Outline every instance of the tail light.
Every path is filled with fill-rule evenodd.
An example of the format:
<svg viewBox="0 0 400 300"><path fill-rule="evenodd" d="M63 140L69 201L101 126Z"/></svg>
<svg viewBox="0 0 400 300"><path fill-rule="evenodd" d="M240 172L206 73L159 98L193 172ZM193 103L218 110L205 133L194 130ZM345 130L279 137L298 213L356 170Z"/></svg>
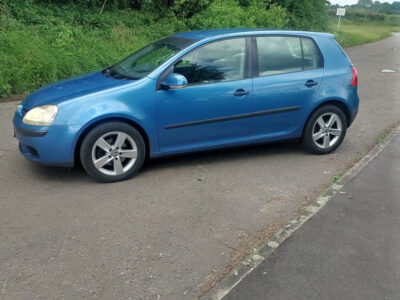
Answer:
<svg viewBox="0 0 400 300"><path fill-rule="evenodd" d="M358 85L358 77L356 69L355 70L354 66L352 66L352 77L351 86L353 87Z"/></svg>

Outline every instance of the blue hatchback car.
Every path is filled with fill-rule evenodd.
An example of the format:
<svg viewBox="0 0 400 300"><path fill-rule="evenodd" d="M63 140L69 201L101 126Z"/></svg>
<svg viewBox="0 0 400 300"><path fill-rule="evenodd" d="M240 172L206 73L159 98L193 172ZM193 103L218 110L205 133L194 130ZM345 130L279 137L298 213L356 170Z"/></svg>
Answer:
<svg viewBox="0 0 400 300"><path fill-rule="evenodd" d="M359 102L357 94L357 74L349 59L331 34L306 32L250 29L225 29L179 33L159 40L137 51L120 62L103 70L61 81L44 87L29 95L18 107L13 122L21 153L29 160L51 165L70 166L80 160L87 173L96 180L106 182L125 180L139 171L146 157L155 157L173 154L279 140L301 138L303 145L314 154L325 154L334 151L341 143L348 128L357 114Z"/></svg>

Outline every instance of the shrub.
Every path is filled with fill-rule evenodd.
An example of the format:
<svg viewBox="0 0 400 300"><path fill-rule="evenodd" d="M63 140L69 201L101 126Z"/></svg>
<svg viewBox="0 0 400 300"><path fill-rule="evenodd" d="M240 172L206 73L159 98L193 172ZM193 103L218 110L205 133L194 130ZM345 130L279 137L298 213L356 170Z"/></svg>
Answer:
<svg viewBox="0 0 400 300"><path fill-rule="evenodd" d="M240 6L238 2L233 0L224 1L220 0L215 0L209 8L190 19L188 23L190 29L224 28L241 27L257 27L280 28L284 28L288 21L286 10L276 5L272 5L268 10L264 7L260 7L259 2L245 7Z"/></svg>
<svg viewBox="0 0 400 300"><path fill-rule="evenodd" d="M301 0L303 1L295 0L271 0L268 2L273 3L280 5L288 11L290 20L288 25L292 29L304 30L319 31L327 31L329 28L328 15L326 5L326 1L322 0Z"/></svg>

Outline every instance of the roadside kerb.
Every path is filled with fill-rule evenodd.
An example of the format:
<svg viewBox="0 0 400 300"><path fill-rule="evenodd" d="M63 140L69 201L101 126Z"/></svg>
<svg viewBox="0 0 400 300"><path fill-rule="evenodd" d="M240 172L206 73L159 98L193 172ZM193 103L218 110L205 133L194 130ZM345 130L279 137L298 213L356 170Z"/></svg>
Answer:
<svg viewBox="0 0 400 300"><path fill-rule="evenodd" d="M252 254L242 261L239 266L232 270L228 275L205 294L199 298L203 300L209 299L214 300L221 299L225 296L247 276L258 266L267 259L270 254L277 248L309 219L321 209L325 206L328 201L337 193L370 162L383 150L400 131L400 124L388 134L382 142L376 145L358 162L349 170L336 182L329 187L325 192L309 205L305 207L300 215L293 219L284 227L280 230L270 239L260 247L254 250Z"/></svg>

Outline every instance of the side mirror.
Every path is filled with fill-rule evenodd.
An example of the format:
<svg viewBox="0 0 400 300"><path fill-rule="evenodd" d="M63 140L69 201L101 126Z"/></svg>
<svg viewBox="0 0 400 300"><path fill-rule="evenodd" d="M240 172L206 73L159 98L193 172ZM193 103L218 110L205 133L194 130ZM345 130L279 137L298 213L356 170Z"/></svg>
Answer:
<svg viewBox="0 0 400 300"><path fill-rule="evenodd" d="M172 73L167 77L165 81L161 83L161 86L165 89L178 89L186 87L188 83L187 79L183 75L175 73Z"/></svg>

